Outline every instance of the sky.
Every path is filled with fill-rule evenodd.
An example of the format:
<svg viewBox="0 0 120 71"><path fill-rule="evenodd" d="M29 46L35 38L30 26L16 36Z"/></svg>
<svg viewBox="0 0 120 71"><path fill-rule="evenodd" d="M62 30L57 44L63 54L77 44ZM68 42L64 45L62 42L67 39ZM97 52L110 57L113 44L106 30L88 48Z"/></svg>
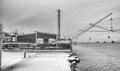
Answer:
<svg viewBox="0 0 120 71"><path fill-rule="evenodd" d="M78 30L80 29L84 30L90 23L94 23L108 14L112 12L113 12L113 16L112 14L114 27L115 29L119 29L120 25L120 0L0 0L0 23L2 23L4 27L3 30L7 32L18 30L20 32L30 33L35 31L48 32L53 33L57 33L57 10L60 9L61 9L61 34L67 36L72 34ZM105 37L106 39L106 36L111 35L116 39L118 40L120 35L119 33L108 33L110 32L104 33L95 33L97 32L91 33L88 32L84 34L79 38L83 41L84 40L88 40L89 38L90 37L94 37L93 40L100 38L98 39L105 40L101 38ZM100 26L110 28L110 18L112 17L109 17L107 18L98 25ZM101 30L103 29L94 28L90 30ZM98 35L98 38L95 38L96 35ZM116 36L117 35L119 36Z"/></svg>

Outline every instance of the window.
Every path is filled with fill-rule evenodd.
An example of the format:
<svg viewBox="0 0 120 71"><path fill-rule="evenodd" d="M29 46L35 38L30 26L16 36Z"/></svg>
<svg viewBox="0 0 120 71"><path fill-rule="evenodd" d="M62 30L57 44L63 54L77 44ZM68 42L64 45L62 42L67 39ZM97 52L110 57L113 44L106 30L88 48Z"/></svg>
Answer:
<svg viewBox="0 0 120 71"><path fill-rule="evenodd" d="M37 43L43 44L43 38L38 38L37 41Z"/></svg>
<svg viewBox="0 0 120 71"><path fill-rule="evenodd" d="M12 41L16 41L16 37L12 37Z"/></svg>
<svg viewBox="0 0 120 71"><path fill-rule="evenodd" d="M49 38L49 42L54 42L55 40L56 39Z"/></svg>

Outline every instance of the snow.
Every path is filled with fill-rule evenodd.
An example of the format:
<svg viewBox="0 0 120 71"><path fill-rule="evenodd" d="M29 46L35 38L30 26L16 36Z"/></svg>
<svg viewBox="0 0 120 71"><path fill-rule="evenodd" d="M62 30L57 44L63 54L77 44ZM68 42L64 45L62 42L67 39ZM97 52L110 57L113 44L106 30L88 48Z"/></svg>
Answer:
<svg viewBox="0 0 120 71"><path fill-rule="evenodd" d="M34 53L29 55L31 56L29 56L25 59L23 60L19 63L15 64L15 69L13 66L14 69L9 70L11 71L71 71L70 64L67 60L67 58L68 54L66 53L61 53L63 52L57 53L58 52L52 53L46 52L48 53Z"/></svg>
<svg viewBox="0 0 120 71"><path fill-rule="evenodd" d="M19 52L2 52L2 67L6 67L14 64L22 60L23 58L23 53Z"/></svg>

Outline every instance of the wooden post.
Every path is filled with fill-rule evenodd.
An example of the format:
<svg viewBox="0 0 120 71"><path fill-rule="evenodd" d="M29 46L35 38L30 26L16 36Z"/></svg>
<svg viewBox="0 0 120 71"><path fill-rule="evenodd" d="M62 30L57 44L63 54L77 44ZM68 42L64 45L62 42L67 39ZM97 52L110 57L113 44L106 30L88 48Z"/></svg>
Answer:
<svg viewBox="0 0 120 71"><path fill-rule="evenodd" d="M72 45L72 40L70 39L69 38L70 42L70 46L71 52L73 52Z"/></svg>
<svg viewBox="0 0 120 71"><path fill-rule="evenodd" d="M56 35L56 46L58 49L58 35Z"/></svg>
<svg viewBox="0 0 120 71"><path fill-rule="evenodd" d="M2 28L3 28L1 23L0 25L0 69L1 71L2 59Z"/></svg>
<svg viewBox="0 0 120 71"><path fill-rule="evenodd" d="M24 50L24 58L26 58L26 50Z"/></svg>
<svg viewBox="0 0 120 71"><path fill-rule="evenodd" d="M37 37L37 33L39 32L35 31L35 50L37 50L37 42L38 44Z"/></svg>

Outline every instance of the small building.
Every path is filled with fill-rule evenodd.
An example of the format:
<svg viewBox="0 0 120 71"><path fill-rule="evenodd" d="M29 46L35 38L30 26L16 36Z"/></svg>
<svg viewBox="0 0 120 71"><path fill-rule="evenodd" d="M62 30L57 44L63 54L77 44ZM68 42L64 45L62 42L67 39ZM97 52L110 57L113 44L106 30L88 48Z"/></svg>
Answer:
<svg viewBox="0 0 120 71"><path fill-rule="evenodd" d="M20 43L36 43L36 33L31 33L29 34L17 35L16 38L17 42Z"/></svg>
<svg viewBox="0 0 120 71"><path fill-rule="evenodd" d="M52 41L55 41L56 39L56 34L47 33L41 32L35 32L33 33L20 35L17 35L17 42L28 43L34 43L43 44L48 43Z"/></svg>
<svg viewBox="0 0 120 71"><path fill-rule="evenodd" d="M3 33L3 43L8 42L10 42L11 41L11 37L9 33Z"/></svg>
<svg viewBox="0 0 120 71"><path fill-rule="evenodd" d="M3 33L3 43L12 42L16 42L17 40L16 39L16 35L15 34L11 34L4 32Z"/></svg>
<svg viewBox="0 0 120 71"><path fill-rule="evenodd" d="M19 35L16 36L17 40L16 38L18 44L19 43L29 43L35 45L36 48L39 49L44 49L44 47L46 47L50 45L52 46L56 46L54 45L52 45L51 42L54 42L56 39L57 34L56 36L56 34L41 32L36 32L27 34Z"/></svg>

